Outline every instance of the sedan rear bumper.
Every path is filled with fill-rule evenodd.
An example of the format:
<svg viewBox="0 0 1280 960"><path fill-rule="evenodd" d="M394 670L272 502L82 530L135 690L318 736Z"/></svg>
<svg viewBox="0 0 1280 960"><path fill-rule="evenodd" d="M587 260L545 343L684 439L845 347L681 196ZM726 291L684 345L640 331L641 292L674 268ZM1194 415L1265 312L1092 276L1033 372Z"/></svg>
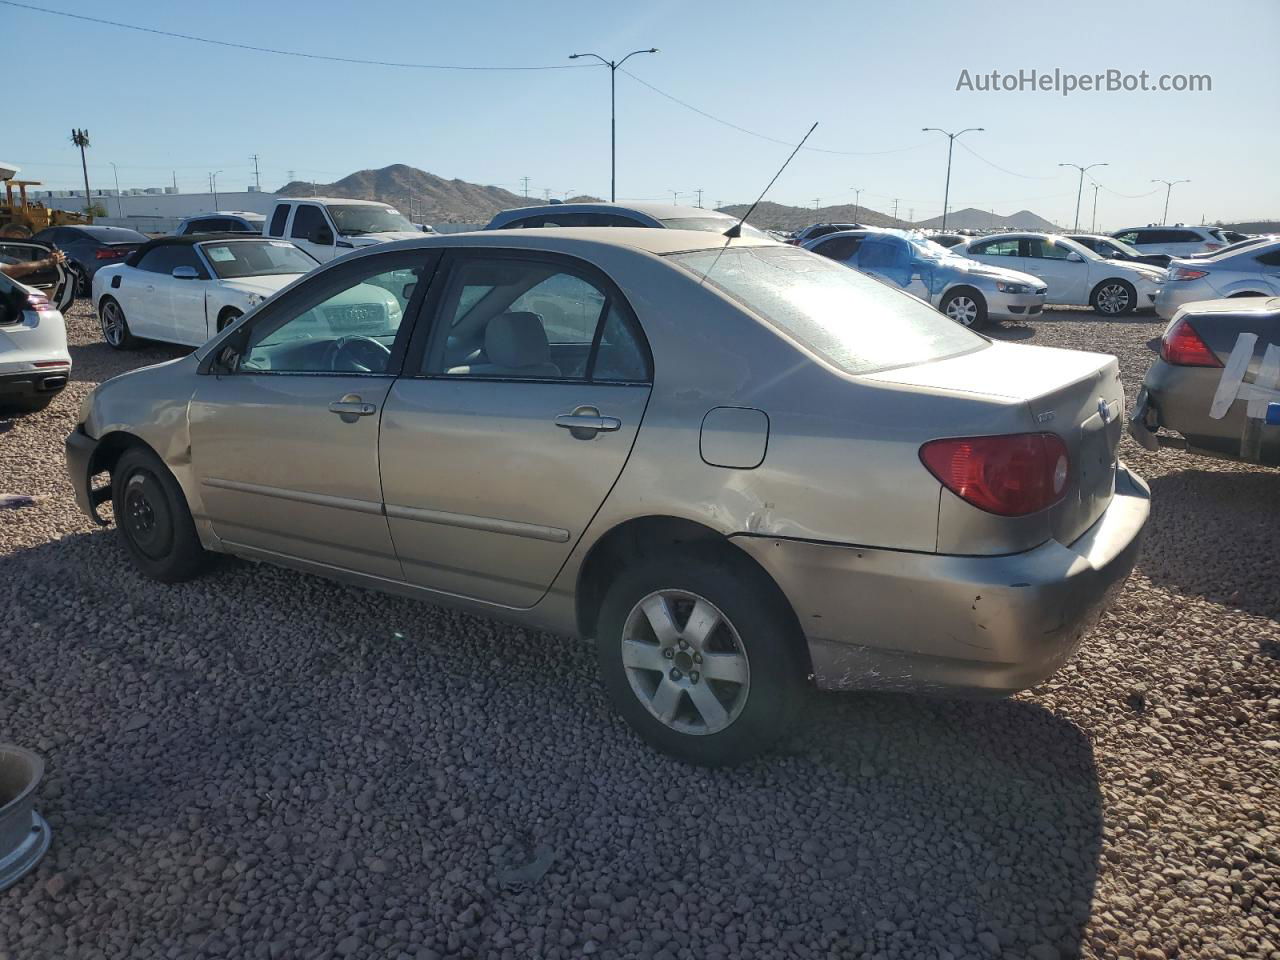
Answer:
<svg viewBox="0 0 1280 960"><path fill-rule="evenodd" d="M914 553L743 535L733 540L763 565L789 598L806 635L816 686L826 689L883 689L955 695L1007 695L1040 683L1067 662L1134 567L1149 510L1150 492L1143 482L1120 465L1113 502L1091 528L1069 547L1052 540L1024 553L1002 556L956 556Z"/></svg>
<svg viewBox="0 0 1280 960"><path fill-rule="evenodd" d="M60 392L66 386L70 373L70 363L62 367L36 368L14 372L0 373L0 398L11 398L28 399Z"/></svg>

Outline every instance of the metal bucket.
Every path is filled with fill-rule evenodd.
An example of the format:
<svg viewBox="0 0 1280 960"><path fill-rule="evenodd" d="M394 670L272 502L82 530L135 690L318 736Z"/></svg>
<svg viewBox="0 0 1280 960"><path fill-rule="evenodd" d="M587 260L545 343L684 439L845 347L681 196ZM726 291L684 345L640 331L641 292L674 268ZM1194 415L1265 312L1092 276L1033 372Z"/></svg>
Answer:
<svg viewBox="0 0 1280 960"><path fill-rule="evenodd" d="M51 832L46 822L33 809L34 793L44 773L44 761L37 755L16 745L0 744L0 891L13 884L36 865L47 850L51 840Z"/></svg>

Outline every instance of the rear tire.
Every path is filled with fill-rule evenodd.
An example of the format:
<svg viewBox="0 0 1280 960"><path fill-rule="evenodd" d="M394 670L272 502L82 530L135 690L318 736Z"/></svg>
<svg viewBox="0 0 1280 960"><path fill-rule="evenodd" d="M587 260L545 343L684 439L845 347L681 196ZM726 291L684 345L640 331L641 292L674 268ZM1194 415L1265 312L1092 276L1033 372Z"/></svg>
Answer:
<svg viewBox="0 0 1280 960"><path fill-rule="evenodd" d="M233 308L227 308L219 315L216 325L216 333L220 333L243 315L241 311Z"/></svg>
<svg viewBox="0 0 1280 960"><path fill-rule="evenodd" d="M209 557L200 544L193 520L180 485L160 458L144 447L131 447L122 454L111 473L111 485L114 516L120 538L135 567L145 576L164 583L182 582L198 576L208 565Z"/></svg>
<svg viewBox="0 0 1280 960"><path fill-rule="evenodd" d="M1098 284L1091 296L1091 304L1096 312L1105 316L1122 316L1133 312L1137 305L1136 289L1128 281L1117 279L1108 279Z"/></svg>
<svg viewBox="0 0 1280 960"><path fill-rule="evenodd" d="M104 341L115 350L128 350L137 347L137 339L132 335L123 310L114 298L106 296L99 303L98 313Z"/></svg>
<svg viewBox="0 0 1280 960"><path fill-rule="evenodd" d="M959 324L974 329L979 329L987 325L988 311L986 300L979 292L966 288L952 291L945 296L939 307L940 311Z"/></svg>
<svg viewBox="0 0 1280 960"><path fill-rule="evenodd" d="M787 732L804 700L807 666L802 635L782 594L762 571L723 548L691 548L644 558L621 572L606 593L599 616L597 644L602 679L616 710L645 741L680 760L707 766L732 765L756 756Z"/></svg>

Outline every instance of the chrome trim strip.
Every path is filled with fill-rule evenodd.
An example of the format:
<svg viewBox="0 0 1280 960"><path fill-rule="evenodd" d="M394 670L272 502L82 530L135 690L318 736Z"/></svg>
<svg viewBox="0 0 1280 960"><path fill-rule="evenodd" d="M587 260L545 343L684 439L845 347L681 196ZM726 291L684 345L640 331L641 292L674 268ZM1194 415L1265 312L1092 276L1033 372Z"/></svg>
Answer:
<svg viewBox="0 0 1280 960"><path fill-rule="evenodd" d="M201 484L206 486L326 507L349 510L365 514L383 515L383 504L358 499L319 494L250 483L214 478L203 478Z"/></svg>
<svg viewBox="0 0 1280 960"><path fill-rule="evenodd" d="M496 518L453 513L429 509L388 504L385 508L387 517L444 525L559 543L567 543L570 537L569 530Z"/></svg>

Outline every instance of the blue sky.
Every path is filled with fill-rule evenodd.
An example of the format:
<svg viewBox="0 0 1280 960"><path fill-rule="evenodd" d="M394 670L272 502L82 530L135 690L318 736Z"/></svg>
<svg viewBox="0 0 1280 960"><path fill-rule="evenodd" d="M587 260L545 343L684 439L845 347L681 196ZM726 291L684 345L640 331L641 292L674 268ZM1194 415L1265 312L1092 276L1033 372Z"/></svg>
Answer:
<svg viewBox="0 0 1280 960"><path fill-rule="evenodd" d="M941 213L947 141L920 127L986 127L959 140L952 167L951 208L1029 209L1068 224L1074 216L1077 174L1056 164L1108 162L1097 170L1099 224L1111 228L1159 219L1164 190L1150 178L1191 179L1174 188L1170 221L1280 216L1280 55L1280 4L1273 0L1056 3L1001 6L955 2L879 3L824 2L618 3L238 2L200 6L139 0L109 4L32 0L50 8L200 36L329 55L420 63L568 65L567 54L589 50L608 56L655 45L661 53L634 57L624 69L701 110L770 137L795 142L815 119L819 128L769 198L799 204L852 202L858 186L865 206L922 218ZM252 183L250 154L260 154L264 189L281 185L289 172L324 183L361 168L404 162L440 175L515 189L529 176L531 195L609 192L608 72L602 67L533 72L451 72L328 63L211 46L0 6L4 35L38 42L8 45L9 75L34 78L22 95L23 137L6 137L0 155L53 187L78 185L78 158L67 137L73 125L91 130L91 182L110 187L114 160L123 187L167 184L174 170L183 191L203 189L213 169L223 190ZM618 197L661 198L702 188L704 204L752 200L790 150L707 119L618 74ZM957 92L959 73L1032 70L1212 75L1211 92ZM1086 182L1082 219L1088 224L1093 193ZM60 60L37 56L37 49L64 53Z"/></svg>

